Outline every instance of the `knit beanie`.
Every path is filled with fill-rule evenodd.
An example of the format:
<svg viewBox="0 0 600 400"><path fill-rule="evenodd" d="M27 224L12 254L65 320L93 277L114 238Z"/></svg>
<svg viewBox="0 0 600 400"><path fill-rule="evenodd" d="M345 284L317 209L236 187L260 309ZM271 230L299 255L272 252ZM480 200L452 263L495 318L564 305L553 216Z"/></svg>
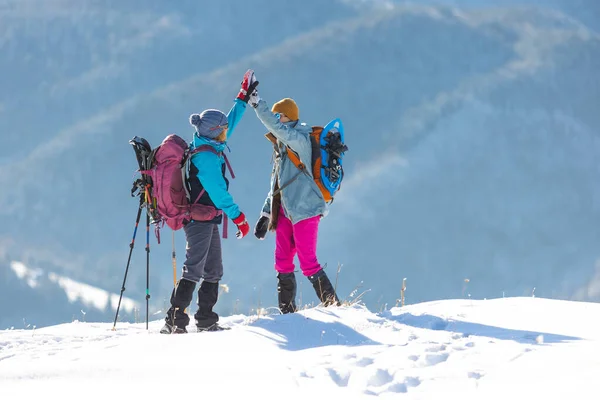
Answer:
<svg viewBox="0 0 600 400"><path fill-rule="evenodd" d="M299 120L299 110L297 105L293 99L289 98L284 98L272 106L272 111L273 113L277 112L285 114L290 120L294 121Z"/></svg>
<svg viewBox="0 0 600 400"><path fill-rule="evenodd" d="M190 124L196 128L197 135L213 139L217 137L223 130L228 127L228 120L226 115L220 111L215 109L208 109L199 114L192 114L190 117Z"/></svg>

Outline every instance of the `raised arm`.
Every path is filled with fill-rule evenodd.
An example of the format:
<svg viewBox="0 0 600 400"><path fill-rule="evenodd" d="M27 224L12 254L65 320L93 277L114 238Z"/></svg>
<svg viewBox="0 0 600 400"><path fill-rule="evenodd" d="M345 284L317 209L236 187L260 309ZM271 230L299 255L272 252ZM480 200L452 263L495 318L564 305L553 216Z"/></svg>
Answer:
<svg viewBox="0 0 600 400"><path fill-rule="evenodd" d="M311 148L309 134L313 129L303 124L298 125L294 127L283 123L271 112L267 104L264 100L260 99L255 107L255 111L259 119L268 130L279 140L299 154L311 154ZM301 160L304 162L310 162L310 160Z"/></svg>
<svg viewBox="0 0 600 400"><path fill-rule="evenodd" d="M238 95L234 101L234 104L227 115L228 121L228 128L227 139L229 139L243 115L246 109L250 94L255 90L258 85L258 82L255 77L253 71L249 69L244 75Z"/></svg>
<svg viewBox="0 0 600 400"><path fill-rule="evenodd" d="M234 104L230 110L227 115L228 123L228 128L227 139L229 139L245 112L247 105L247 103L237 98L234 100Z"/></svg>

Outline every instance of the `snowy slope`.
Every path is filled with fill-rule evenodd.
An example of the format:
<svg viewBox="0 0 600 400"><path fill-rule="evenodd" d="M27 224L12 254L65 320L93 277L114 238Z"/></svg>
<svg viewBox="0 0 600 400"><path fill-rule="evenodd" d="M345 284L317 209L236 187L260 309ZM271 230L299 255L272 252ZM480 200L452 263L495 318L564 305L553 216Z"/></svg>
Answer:
<svg viewBox="0 0 600 400"><path fill-rule="evenodd" d="M161 321L152 321L148 332L143 324L118 323L116 331L111 330L112 324L90 323L71 323L34 330L9 330L0 332L0 399L17 394L22 399L38 399L50 393L63 399L98 398L120 398L163 399L169 397L269 399L304 399L314 395L321 399L384 398L433 399L442 396L446 399L544 399L563 398L594 399L600 387L597 378L600 367L600 333L596 325L600 304L529 298L506 298L490 300L450 300L418 304L374 314L362 306L308 309L294 315L226 317L222 322L233 327L230 331L170 336L157 334Z"/></svg>

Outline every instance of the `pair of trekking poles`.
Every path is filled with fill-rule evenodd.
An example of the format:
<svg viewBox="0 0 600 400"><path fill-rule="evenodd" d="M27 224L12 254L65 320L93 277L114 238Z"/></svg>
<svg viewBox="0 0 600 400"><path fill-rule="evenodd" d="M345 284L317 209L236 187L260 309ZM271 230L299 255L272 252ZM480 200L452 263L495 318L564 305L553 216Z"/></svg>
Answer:
<svg viewBox="0 0 600 400"><path fill-rule="evenodd" d="M146 330L148 330L149 320L149 301L150 297L149 286L149 267L150 245L149 241L150 235L150 218L152 202L148 189L149 184L146 177L142 173L142 178L137 179L133 184L131 191L131 197L139 196L140 200L135 223L132 240L129 246L130 248L119 299L112 329L115 330L117 322L126 282L138 228L143 208L146 209L146 288L145 292L146 306ZM149 161L152 154L148 142L143 139L136 136L128 142L133 145L141 172L149 169ZM172 232L172 249L173 275L174 285L176 285L177 279L174 231Z"/></svg>

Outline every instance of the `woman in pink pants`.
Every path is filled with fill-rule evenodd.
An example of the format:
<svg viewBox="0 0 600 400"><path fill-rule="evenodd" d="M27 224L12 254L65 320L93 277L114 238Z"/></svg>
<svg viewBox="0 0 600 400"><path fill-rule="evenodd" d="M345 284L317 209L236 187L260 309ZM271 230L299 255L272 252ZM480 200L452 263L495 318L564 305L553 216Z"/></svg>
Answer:
<svg viewBox="0 0 600 400"><path fill-rule="evenodd" d="M312 162L312 147L310 137L312 127L299 121L299 110L294 100L287 98L275 103L270 110L265 100L260 99L255 89L248 101L265 127L269 130L267 137L274 144L275 160L271 180L271 189L263 207L261 216L256 225L254 235L263 240L268 230L276 232L275 266L278 280L278 303L282 313L295 312L296 284L294 258L297 254L302 274L307 277L312 284L319 299L325 305L340 304L332 284L319 263L316 254L319 221L327 214L327 205L320 190L307 169L302 171L289 159L288 148L292 150L295 156L305 165L310 166Z"/></svg>

